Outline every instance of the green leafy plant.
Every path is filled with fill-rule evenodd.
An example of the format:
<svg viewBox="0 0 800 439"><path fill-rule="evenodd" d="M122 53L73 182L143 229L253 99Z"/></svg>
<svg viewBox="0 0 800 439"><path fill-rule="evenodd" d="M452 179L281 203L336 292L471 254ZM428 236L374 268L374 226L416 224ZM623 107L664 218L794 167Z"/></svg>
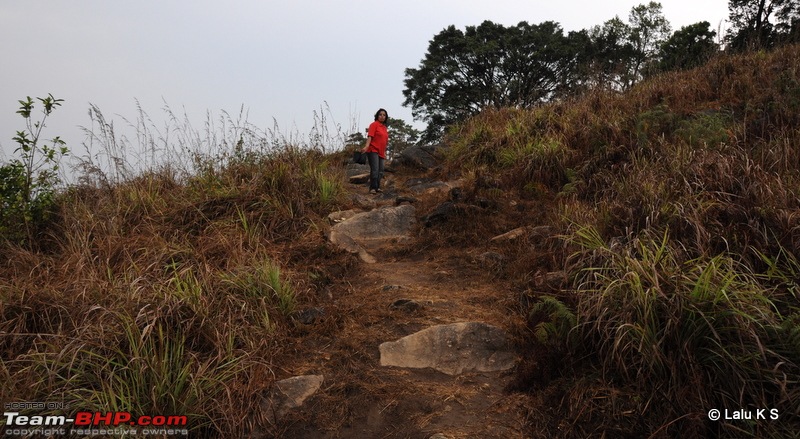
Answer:
<svg viewBox="0 0 800 439"><path fill-rule="evenodd" d="M55 187L58 183L58 171L61 158L69 152L64 141L57 136L48 142L41 139L46 119L64 101L49 94L46 98L36 98L42 106L43 117L37 121L33 120L34 102L31 97L19 101L20 107L17 112L26 120L26 130L18 131L13 139L18 146L15 152L19 157L0 167L0 231L0 235L17 242L25 240L32 241L37 226L46 218L52 204Z"/></svg>
<svg viewBox="0 0 800 439"><path fill-rule="evenodd" d="M534 330L534 335L539 343L554 349L562 349L571 347L576 341L576 336L577 318L573 311L565 304L557 298L550 296L542 296L539 301L531 308L529 315L529 321Z"/></svg>

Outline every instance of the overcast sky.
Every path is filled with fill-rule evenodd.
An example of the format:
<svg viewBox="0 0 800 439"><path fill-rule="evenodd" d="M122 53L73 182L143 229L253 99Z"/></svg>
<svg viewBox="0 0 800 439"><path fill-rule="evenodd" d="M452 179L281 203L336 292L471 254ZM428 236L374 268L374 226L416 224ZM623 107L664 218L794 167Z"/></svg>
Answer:
<svg viewBox="0 0 800 439"><path fill-rule="evenodd" d="M191 1L141 0L128 2L105 0L8 0L0 2L0 131L1 161L8 160L16 146L11 139L23 126L23 120L16 112L19 98L52 95L65 100L62 107L52 114L44 136L60 135L78 155L86 138L78 126L90 126L89 103L94 104L121 128L122 118L137 119L136 101L159 126L165 101L176 113L186 113L199 129L209 111L216 119L223 110L236 115L243 106L251 124L263 129L272 128L275 119L284 133L292 131L305 135L311 130L314 112L326 107L326 118L348 130L354 123L361 131L369 124L376 109L383 106L393 116L412 122L410 109L402 107L404 68L418 67L433 36L451 24L461 29L488 20L508 26L524 21L538 23L549 20L559 22L566 31L588 28L617 16L626 21L631 7L646 2L633 0L559 0L555 1L511 0L404 0L400 1L326 0L195 0ZM705 20L716 30L727 17L727 0L662 0L664 14L674 29Z"/></svg>

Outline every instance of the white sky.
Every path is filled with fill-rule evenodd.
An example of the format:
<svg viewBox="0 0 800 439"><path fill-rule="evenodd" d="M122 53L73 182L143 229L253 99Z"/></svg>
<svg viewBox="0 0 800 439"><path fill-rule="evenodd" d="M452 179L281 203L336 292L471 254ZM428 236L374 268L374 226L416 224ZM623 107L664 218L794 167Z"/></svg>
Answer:
<svg viewBox="0 0 800 439"><path fill-rule="evenodd" d="M263 129L272 128L274 118L284 133L294 130L304 136L311 130L314 112L327 105L326 117L347 129L353 124L363 131L377 108L385 107L390 115L412 122L410 109L402 107L404 68L418 67L433 36L451 24L461 29L489 20L508 26L524 21L534 24L549 20L559 22L566 31L585 29L617 16L626 21L631 8L646 1L626 0L560 0L556 1L490 0L407 0L403 1L325 0L192 0L140 0L127 2L104 0L8 0L0 2L0 146L0 161L5 161L17 146L10 140L23 126L23 120L16 112L19 98L53 95L66 101L51 117L44 134L47 139L59 134L79 156L85 136L77 126L90 126L89 103L95 104L120 129L123 117L136 121L136 99L154 121L164 120L164 101L177 113L186 112L196 128L201 128L208 111L216 119L223 109L235 116L244 105L249 122ZM661 0L664 13L674 29L705 20L716 30L727 17L727 0Z"/></svg>

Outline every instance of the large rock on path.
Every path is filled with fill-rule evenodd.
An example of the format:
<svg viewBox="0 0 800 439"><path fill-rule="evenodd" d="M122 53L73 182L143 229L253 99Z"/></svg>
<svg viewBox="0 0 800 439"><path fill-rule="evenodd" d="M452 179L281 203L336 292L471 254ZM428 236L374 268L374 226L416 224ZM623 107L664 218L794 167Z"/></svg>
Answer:
<svg viewBox="0 0 800 439"><path fill-rule="evenodd" d="M506 370L515 366L516 356L508 342L505 333L499 328L481 322L465 322L446 325L435 326L392 342L387 342L380 345L380 365L385 366L392 366L408 368L431 368L450 375L459 375L465 372L489 372Z"/></svg>
<svg viewBox="0 0 800 439"><path fill-rule="evenodd" d="M329 237L330 242L352 253L357 253L363 261L370 263L376 262L375 258L368 252L378 249L389 241L408 238L416 223L414 205L402 205L400 206L384 207L353 215L334 225L331 229Z"/></svg>
<svg viewBox="0 0 800 439"><path fill-rule="evenodd" d="M442 145L425 145L423 146L414 146L406 148L392 163L396 165L426 170L438 166L441 162L440 152L444 149Z"/></svg>

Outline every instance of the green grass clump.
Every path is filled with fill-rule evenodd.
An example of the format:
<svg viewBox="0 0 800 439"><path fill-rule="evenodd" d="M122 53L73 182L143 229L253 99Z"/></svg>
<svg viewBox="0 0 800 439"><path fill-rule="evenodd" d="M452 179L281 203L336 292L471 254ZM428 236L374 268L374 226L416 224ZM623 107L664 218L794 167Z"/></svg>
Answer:
<svg viewBox="0 0 800 439"><path fill-rule="evenodd" d="M106 346L85 345L79 348L67 365L63 357L50 365L54 370L65 369L71 378L70 387L66 391L71 406L97 411L126 411L137 414L160 413L188 417L186 428L195 431L202 431L212 425L215 416L220 416L218 402L231 390L230 385L242 371L241 358L234 357L231 349L210 358L202 358L187 347L187 336L178 328L169 328L158 321L141 329L130 317L120 316L120 328L123 336L118 345Z"/></svg>
<svg viewBox="0 0 800 439"><path fill-rule="evenodd" d="M255 298L264 299L276 307L283 315L288 316L293 311L296 304L296 293L291 283L282 272L278 265L270 261L263 262L223 277L223 282L231 286L233 292Z"/></svg>
<svg viewBox="0 0 800 439"><path fill-rule="evenodd" d="M620 249L612 250L607 246L581 242L582 249L602 258L602 262L585 268L577 281L580 293L577 330L582 334L583 347L597 355L603 370L646 390L653 382L670 382L660 391L670 398L687 402L689 407L769 406L776 407L794 406L794 392L786 386L786 371L799 372L800 350L787 354L785 343L772 335L793 320L778 312L776 302L785 299L780 288L767 288L759 277L731 255L718 255L710 258L687 259L684 250L672 248L667 233L658 240L644 238L634 240ZM586 232L576 233L576 239Z"/></svg>

